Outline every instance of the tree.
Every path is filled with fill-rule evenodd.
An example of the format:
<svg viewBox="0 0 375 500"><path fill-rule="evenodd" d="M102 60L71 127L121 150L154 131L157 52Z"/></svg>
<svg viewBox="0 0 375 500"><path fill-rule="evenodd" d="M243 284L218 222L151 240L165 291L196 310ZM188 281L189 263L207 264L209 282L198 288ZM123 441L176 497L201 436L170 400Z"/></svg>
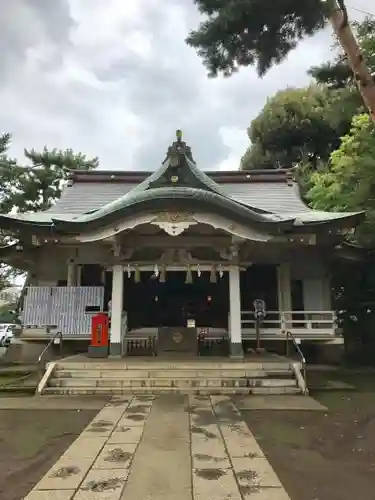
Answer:
<svg viewBox="0 0 375 500"><path fill-rule="evenodd" d="M87 159L82 153L75 154L70 148L64 151L54 149L50 150L45 147L42 152L38 152L33 149L24 151L25 156L31 165L27 166L19 165L17 161L9 158L7 152L10 145L11 135L5 134L0 137L0 212L7 213L11 211L22 212L31 212L47 210L60 196L62 189L67 178L69 171L74 169L89 170L97 168L99 164L98 158ZM3 264L0 267L0 289L8 286L16 271ZM0 246L6 245L10 240L9 235L0 233Z"/></svg>
<svg viewBox="0 0 375 500"><path fill-rule="evenodd" d="M241 164L242 169L288 167L296 163L300 164L297 173L304 178L322 162L327 162L331 152L340 146L340 137L349 132L353 115L366 112L354 82L352 74L346 64L344 55L340 52L334 59L318 67L313 67L309 71L316 83L304 89L289 88L279 92L268 100L261 112L247 130L251 144L242 159ZM375 69L375 20L367 18L362 22L354 25L363 52L370 63L370 67Z"/></svg>
<svg viewBox="0 0 375 500"><path fill-rule="evenodd" d="M319 162L328 160L331 152L339 146L341 136L349 130L352 116L357 110L358 102L347 89L330 90L323 86L312 85L306 88L290 88L280 91L267 101L261 112L252 122L248 130L248 134L251 144L241 161L241 169L291 167L296 164L302 164L309 163L311 168L316 168Z"/></svg>
<svg viewBox="0 0 375 500"><path fill-rule="evenodd" d="M280 63L303 38L313 35L324 27L329 20L340 44L347 56L349 65L354 73L357 84L372 117L375 121L375 83L358 46L349 24L344 0L277 0L194 0L202 14L206 15L206 20L202 22L197 30L191 32L185 41L197 50L211 76L223 75L228 77L242 66L256 66L259 75L263 76L274 64Z"/></svg>
<svg viewBox="0 0 375 500"><path fill-rule="evenodd" d="M366 211L366 219L357 229L353 238L356 243L368 248L375 248L375 131L372 123L367 114L354 116L350 132L342 138L340 147L331 154L329 164L325 171L318 171L312 174L310 181L311 187L306 196L310 202L312 207L319 210L336 211Z"/></svg>
<svg viewBox="0 0 375 500"><path fill-rule="evenodd" d="M353 73L350 67L347 63L347 59L346 55L338 43L336 42L333 48L339 51L338 55L330 61L319 66L313 66L308 72L314 79L316 83L323 84L331 89L345 88L349 88L357 94L356 84ZM375 74L375 18L367 16L363 21L353 23L354 31L360 47L371 73ZM359 106L363 104L358 95Z"/></svg>
<svg viewBox="0 0 375 500"><path fill-rule="evenodd" d="M353 346L356 347L354 354L359 355L362 362L374 363L375 341L374 331L375 323L375 265L373 251L375 244L375 133L372 121L366 113L353 117L351 130L342 138L340 147L331 154L326 170L314 172L310 179L310 188L306 196L312 207L319 210L338 211L365 211L366 219L356 230L353 235L348 236L348 240L369 250L367 258L361 262L345 263L336 262L332 270L335 305L340 323L343 327L346 348L349 354L353 353Z"/></svg>
<svg viewBox="0 0 375 500"><path fill-rule="evenodd" d="M63 151L55 149L49 150L45 147L41 153L33 149L24 151L25 156L31 164L31 166L20 166L9 162L5 164L1 172L4 188L2 195L2 211L7 212L14 208L21 212L46 210L60 197L64 182L67 178L69 170L75 169L82 170L89 170L97 168L99 164L98 158L88 159L81 153L76 154L70 149Z"/></svg>
<svg viewBox="0 0 375 500"><path fill-rule="evenodd" d="M16 163L8 158L7 153L11 137L10 134L0 135L0 211L3 211L6 204L6 200L11 194L10 185L6 182L8 179L7 173L10 172ZM10 285L12 270L8 266L0 265L0 291ZM0 246L5 245L7 241L5 235L0 232Z"/></svg>

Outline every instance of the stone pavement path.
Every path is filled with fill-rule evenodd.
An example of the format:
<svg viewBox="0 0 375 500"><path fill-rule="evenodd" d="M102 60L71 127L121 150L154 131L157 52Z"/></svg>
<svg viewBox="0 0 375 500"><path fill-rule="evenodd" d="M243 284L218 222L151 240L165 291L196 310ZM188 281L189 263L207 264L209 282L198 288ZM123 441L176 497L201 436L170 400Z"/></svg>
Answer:
<svg viewBox="0 0 375 500"><path fill-rule="evenodd" d="M197 397L177 395L162 396L142 396L125 398L115 398L105 406L47 474L41 480L24 500L216 500L290 500L279 480L238 411L229 398L224 396Z"/></svg>

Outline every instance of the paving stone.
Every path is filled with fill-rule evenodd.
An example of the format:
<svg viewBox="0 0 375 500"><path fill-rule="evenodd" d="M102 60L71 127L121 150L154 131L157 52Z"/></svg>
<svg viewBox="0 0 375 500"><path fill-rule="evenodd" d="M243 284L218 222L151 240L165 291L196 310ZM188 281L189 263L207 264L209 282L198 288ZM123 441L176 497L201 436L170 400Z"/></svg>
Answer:
<svg viewBox="0 0 375 500"><path fill-rule="evenodd" d="M98 414L93 420L93 422L99 421L103 420L112 422L113 424L117 423L124 413L124 409L120 406L121 407L117 407L113 406L114 407L106 407L98 413Z"/></svg>
<svg viewBox="0 0 375 500"><path fill-rule="evenodd" d="M116 443L118 444L135 443L139 443L142 437L144 427L129 427L118 425L108 440L108 444L112 444Z"/></svg>
<svg viewBox="0 0 375 500"><path fill-rule="evenodd" d="M118 425L118 426L131 427L143 427L145 424L148 414L136 413L125 413L123 417L119 420Z"/></svg>
<svg viewBox="0 0 375 500"><path fill-rule="evenodd" d="M98 436L91 437L91 435L87 436L88 432L80 435L67 450L63 453L62 458L76 458L74 457L83 458L92 458L93 461L101 450L106 442L108 438L106 437L96 437Z"/></svg>
<svg viewBox="0 0 375 500"><path fill-rule="evenodd" d="M193 500L242 500L232 469L222 470L224 469L201 469L199 470L193 470Z"/></svg>
<svg viewBox="0 0 375 500"><path fill-rule="evenodd" d="M231 467L228 457L218 457L211 453L207 454L197 453L192 455L192 464L194 469L230 469Z"/></svg>
<svg viewBox="0 0 375 500"><path fill-rule="evenodd" d="M32 490L23 500L72 500L75 492L75 490L56 490L42 491Z"/></svg>
<svg viewBox="0 0 375 500"><path fill-rule="evenodd" d="M190 429L193 438L197 437L203 440L208 441L220 439L221 440L222 438L220 433L219 428L216 424L204 425L197 425L192 421Z"/></svg>
<svg viewBox="0 0 375 500"><path fill-rule="evenodd" d="M96 469L90 471L73 500L118 500L121 498L124 488L129 473L128 469L120 469L104 470Z"/></svg>
<svg viewBox="0 0 375 500"><path fill-rule="evenodd" d="M147 415L150 413L152 406L152 402L133 401L127 408L125 414L135 414L139 413L140 414Z"/></svg>
<svg viewBox="0 0 375 500"><path fill-rule="evenodd" d="M233 469L239 483L240 484L245 487L282 487L281 482L266 458L253 458L243 457L241 458L232 458Z"/></svg>
<svg viewBox="0 0 375 500"><path fill-rule="evenodd" d="M212 396L211 399L214 412L217 417L218 421L232 421L241 420L242 422L242 417L238 409L234 405L230 399L226 396Z"/></svg>
<svg viewBox="0 0 375 500"><path fill-rule="evenodd" d="M133 396L126 397L122 396L113 396L107 404L106 407L115 405L119 404L126 405L124 404L129 404L132 402L133 398Z"/></svg>
<svg viewBox="0 0 375 500"><path fill-rule="evenodd" d="M122 500L192 500L191 483L191 465L189 431L189 415L186 409L186 398L178 396L170 395L156 398L149 417L146 423L142 439L131 466L130 473L124 492Z"/></svg>
<svg viewBox="0 0 375 500"><path fill-rule="evenodd" d="M227 451L230 457L251 457L264 458L264 454L257 442L248 429L245 423L236 422L230 426L230 424L220 425L220 429L223 435Z"/></svg>
<svg viewBox="0 0 375 500"><path fill-rule="evenodd" d="M209 396L189 396L189 406L192 407L211 407L211 403L210 398Z"/></svg>
<svg viewBox="0 0 375 500"><path fill-rule="evenodd" d="M284 488L264 488L252 489L244 488L240 486L240 490L243 498L243 500L291 500Z"/></svg>
<svg viewBox="0 0 375 500"><path fill-rule="evenodd" d="M105 410L114 408L125 411L128 407L131 401L129 398L129 400L123 399L113 400L113 399L108 403L107 403L103 410L105 409Z"/></svg>
<svg viewBox="0 0 375 500"><path fill-rule="evenodd" d="M83 479L87 473L92 464L92 459L85 458L75 459L67 458L65 459L61 458L40 481L35 488L37 490L69 490L78 488Z"/></svg>
<svg viewBox="0 0 375 500"><path fill-rule="evenodd" d="M94 437L108 437L113 431L116 425L118 420L115 421L102 418L100 419L95 419L86 427L81 435L86 438Z"/></svg>
<svg viewBox="0 0 375 500"><path fill-rule="evenodd" d="M129 467L133 458L137 445L135 442L130 444L120 444L106 445L96 460L93 465L93 469L124 469Z"/></svg>

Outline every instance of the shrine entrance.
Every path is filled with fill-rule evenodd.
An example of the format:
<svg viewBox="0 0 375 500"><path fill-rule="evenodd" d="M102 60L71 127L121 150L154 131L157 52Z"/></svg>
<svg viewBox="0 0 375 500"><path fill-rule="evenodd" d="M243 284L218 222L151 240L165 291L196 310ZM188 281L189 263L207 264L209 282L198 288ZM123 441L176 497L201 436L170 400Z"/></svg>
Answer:
<svg viewBox="0 0 375 500"><path fill-rule="evenodd" d="M192 324L198 327L215 327L228 328L229 299L228 280L227 273L223 273L222 277L218 277L215 282L211 281L209 272L202 272L199 277L195 271L188 278L186 271L168 271L165 277L157 276L151 272L141 272L139 282L125 278L124 289L124 307L128 315L128 326L130 330L145 327L177 327L182 328Z"/></svg>

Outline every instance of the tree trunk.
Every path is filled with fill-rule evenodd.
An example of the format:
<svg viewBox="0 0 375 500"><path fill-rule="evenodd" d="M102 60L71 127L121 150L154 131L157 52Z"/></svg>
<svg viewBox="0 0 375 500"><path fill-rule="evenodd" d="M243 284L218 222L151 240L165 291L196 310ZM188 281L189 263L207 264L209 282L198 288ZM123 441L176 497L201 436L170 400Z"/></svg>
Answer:
<svg viewBox="0 0 375 500"><path fill-rule="evenodd" d="M372 120L375 121L375 83L374 78L364 60L356 39L348 22L346 9L341 1L338 1L338 4L343 6L343 9L338 6L335 0L334 5L329 15L329 19L340 44L347 55L348 62L353 71L359 90L368 109Z"/></svg>

